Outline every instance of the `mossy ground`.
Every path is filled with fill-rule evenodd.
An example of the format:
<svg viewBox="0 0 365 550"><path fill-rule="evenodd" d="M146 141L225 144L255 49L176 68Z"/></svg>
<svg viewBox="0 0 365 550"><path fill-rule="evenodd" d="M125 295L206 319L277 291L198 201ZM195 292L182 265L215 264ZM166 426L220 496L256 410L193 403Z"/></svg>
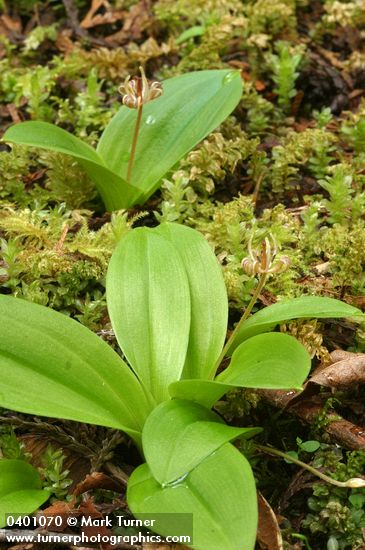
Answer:
<svg viewBox="0 0 365 550"><path fill-rule="evenodd" d="M67 156L15 146L0 145L0 290L53 308L75 318L115 345L105 305L105 277L108 261L119 238L134 225L168 220L186 224L204 233L222 265L230 299L231 325L237 320L257 282L240 268L250 240L254 246L272 234L282 253L290 258L290 269L269 279L257 308L282 298L313 294L335 297L362 308L364 304L365 220L365 9L362 1L260 0L177 0L100 2L101 8L87 19L90 2L2 0L0 26L0 113L2 130L23 119L53 121L94 145L101 132L121 104L116 90L125 77L143 65L149 78L161 79L193 70L234 67L242 71L245 92L235 112L166 176L161 189L145 205L127 212L106 213L87 175ZM259 486L276 511L280 511L286 548L337 549L364 548L365 491L333 488L297 478L297 467L255 454L248 448ZM102 429L47 422L3 411L0 450L4 457L42 455L45 484L54 477L56 498L66 498L68 483L63 462L72 463L70 477L113 464L129 471L138 460L127 441ZM231 422L263 425L265 442L286 450L298 451L297 437L319 441L320 447L310 454L299 447L300 456L341 479L364 474L365 451L353 451L333 445L324 433L325 413L314 427L302 426L288 414L278 413L252 392L233 392L219 408ZM288 326L317 358L336 348L365 352L364 326L340 322ZM364 426L363 392L330 396L330 404L349 420ZM96 503L116 509L114 493L95 492ZM45 453L46 445L60 443L64 455L56 448Z"/></svg>

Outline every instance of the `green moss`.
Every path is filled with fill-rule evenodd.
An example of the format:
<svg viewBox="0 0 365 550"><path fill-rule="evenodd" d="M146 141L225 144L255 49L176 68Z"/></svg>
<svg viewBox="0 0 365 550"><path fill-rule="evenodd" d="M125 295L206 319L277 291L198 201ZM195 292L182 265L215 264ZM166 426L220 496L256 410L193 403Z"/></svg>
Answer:
<svg viewBox="0 0 365 550"><path fill-rule="evenodd" d="M123 212L113 214L112 221L104 224L98 231L89 231L88 226L89 211L71 211L61 207L53 210L14 210L10 208L2 211L0 218L0 227L5 233L1 246L1 262L0 275L3 287L9 289L13 294L37 303L43 304L77 317L87 325L99 329L103 326L106 307L104 294L105 286L105 275L109 260L116 243L129 228L131 223Z"/></svg>

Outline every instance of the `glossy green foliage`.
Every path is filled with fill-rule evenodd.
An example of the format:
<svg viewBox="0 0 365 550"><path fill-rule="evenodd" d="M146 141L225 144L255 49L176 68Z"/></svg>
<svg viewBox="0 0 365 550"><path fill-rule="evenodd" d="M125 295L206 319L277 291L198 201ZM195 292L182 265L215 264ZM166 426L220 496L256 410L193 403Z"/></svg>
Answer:
<svg viewBox="0 0 365 550"><path fill-rule="evenodd" d="M189 472L211 454L224 444L240 436L250 437L262 431L258 428L236 428L225 425L218 415L199 405L190 401L172 400L160 404L151 414L147 420L143 430L142 441L145 458L154 477L163 486L170 484L177 480Z"/></svg>
<svg viewBox="0 0 365 550"><path fill-rule="evenodd" d="M113 330L132 371L109 346L87 329L64 315L38 305L8 296L0 296L0 406L29 413L77 420L121 429L128 433L144 452L146 463L135 470L130 479L127 496L130 508L136 514L161 514L156 531L164 536L172 533L171 514L192 514L194 519L194 539L190 546L197 550L253 550L256 536L257 506L254 478L248 461L228 442L237 437L253 437L260 429L227 427L210 409L221 396L233 387L299 389L309 372L310 358L304 347L293 336L269 331L285 319L313 317L358 316L359 310L331 299L306 297L276 304L255 314L243 324L230 348L233 352L229 366L214 378L219 366L227 325L227 297L220 268L212 251L201 235L190 228L167 223L153 229L138 228L127 233L118 244L111 260L107 276L107 302Z"/></svg>
<svg viewBox="0 0 365 550"><path fill-rule="evenodd" d="M156 229L139 228L129 233L119 244L111 260L107 277L107 297L110 315L120 346L134 370L158 402L169 397L168 390L169 385L182 377L207 378L212 371L223 344L227 320L227 298L220 268L210 248L201 235L190 229L174 224L164 224Z"/></svg>
<svg viewBox="0 0 365 550"><path fill-rule="evenodd" d="M237 347L232 356L229 366L217 377L217 381L234 386L274 389L301 389L301 385L307 376L311 366L311 359L304 346L293 337L282 333L265 333L250 338Z"/></svg>
<svg viewBox="0 0 365 550"><path fill-rule="evenodd" d="M295 319L355 317L362 317L363 313L358 309L345 303L335 299L325 297L311 296L303 296L298 298L278 302L259 311L253 315L243 324L232 343L228 351L228 355L232 354L235 348L245 340L255 335L272 330L280 323Z"/></svg>
<svg viewBox="0 0 365 550"><path fill-rule="evenodd" d="M144 106L133 167L131 181L127 183L127 170L137 114L136 110L123 106L107 126L98 144L97 151L68 132L45 122L30 121L18 124L8 129L4 136L4 141L38 147L71 155L80 163L94 182L108 210L127 208L137 203L141 204L147 200L159 186L162 178L180 159L213 130L230 114L239 102L242 92L242 85L239 72L230 70L192 72L169 79L163 83L164 95Z"/></svg>
<svg viewBox="0 0 365 550"><path fill-rule="evenodd" d="M12 297L1 295L0 300L0 406L14 410L38 415L64 418L122 429L138 440L145 419L151 408L143 389L130 369L106 343L80 324L64 315L45 307Z"/></svg>
<svg viewBox="0 0 365 550"><path fill-rule="evenodd" d="M148 463L141 466L134 471L129 482L127 496L129 506L135 515L146 513L150 514L192 514L193 519L194 535L192 547L197 550L221 550L222 548L234 550L252 550L256 536L257 516L257 504L255 484L251 469L247 461L228 441L240 435L252 436L256 431L229 427L219 422L218 417L202 407L185 401L173 401L160 405L153 413L143 429L143 447ZM162 517L155 528L162 535L171 534L171 519Z"/></svg>
<svg viewBox="0 0 365 550"><path fill-rule="evenodd" d="M228 384L224 384L215 380L182 379L170 385L169 390L170 395L172 398L176 398L184 400L190 400L200 404L208 408L210 408L226 393L233 388Z"/></svg>
<svg viewBox="0 0 365 550"><path fill-rule="evenodd" d="M158 227L158 232L169 240L182 260L187 277L189 286L191 309L189 340L185 361L182 378L210 378L213 373L214 367L223 346L227 330L228 310L228 304L227 295L221 268L206 240L194 230L177 224L163 224Z"/></svg>
<svg viewBox="0 0 365 550"><path fill-rule="evenodd" d="M42 490L42 486L40 477L37 471L29 464L21 460L5 459L0 460L0 528L5 527L7 523L6 518L7 514L15 517L19 515L32 513L49 498L50 494L48 491Z"/></svg>
<svg viewBox="0 0 365 550"><path fill-rule="evenodd" d="M111 260L107 277L107 298L109 306L109 312L119 344L129 362L141 380L152 393L158 402L167 398L167 388L170 383L180 378L183 369L188 343L190 323L190 298L189 287L183 264L170 242L153 230L139 228L127 235L119 244Z"/></svg>
<svg viewBox="0 0 365 550"><path fill-rule="evenodd" d="M241 98L242 88L240 72L231 70L192 72L163 81L163 96L144 106L131 183L144 192L139 201L144 202L156 189L163 175L179 160L222 122L233 110ZM131 142L129 138L133 133L136 118L136 111L123 106L109 124L104 132L98 145L97 151L114 172L126 178Z"/></svg>
<svg viewBox="0 0 365 550"><path fill-rule="evenodd" d="M232 356L229 366L213 380L181 380L172 384L169 389L171 397L190 400L210 408L217 400L234 387L244 387L274 389L293 389L300 390L302 384L309 372L311 364L310 356L304 347L294 337L281 333L264 333L248 339L238 346Z"/></svg>

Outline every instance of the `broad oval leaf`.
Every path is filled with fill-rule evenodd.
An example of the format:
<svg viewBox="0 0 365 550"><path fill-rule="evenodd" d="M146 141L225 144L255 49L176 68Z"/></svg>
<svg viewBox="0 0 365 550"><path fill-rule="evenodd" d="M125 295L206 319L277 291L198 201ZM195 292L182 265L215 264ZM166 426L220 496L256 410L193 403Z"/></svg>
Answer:
<svg viewBox="0 0 365 550"><path fill-rule="evenodd" d="M303 296L301 297L283 301L264 308L253 315L244 323L238 332L226 355L231 355L236 347L244 341L251 337L274 329L276 325L292 319L315 318L363 317L364 315L360 310L343 302L332 298L313 296Z"/></svg>
<svg viewBox="0 0 365 550"><path fill-rule="evenodd" d="M256 388L279 389L293 389L300 390L302 384L310 371L311 361L309 354L301 343L292 336L281 333L263 333L248 339L238 346L232 356L229 367L216 377L217 382L238 386Z"/></svg>
<svg viewBox="0 0 365 550"><path fill-rule="evenodd" d="M168 385L180 378L185 363L190 327L190 301L189 284L181 258L172 245L167 239L154 230L143 228L137 228L129 233L121 240L113 254L107 273L107 302L112 324L120 346L132 367L158 402L169 398Z"/></svg>
<svg viewBox="0 0 365 550"><path fill-rule="evenodd" d="M49 123L34 121L27 121L15 125L9 128L5 133L3 137L4 141L41 148L66 154L75 158L84 169L95 184L102 198L107 210L114 210L128 207L138 201L141 191L135 188L109 169L106 165L103 160L93 148L75 136L61 128Z"/></svg>
<svg viewBox="0 0 365 550"><path fill-rule="evenodd" d="M29 464L21 460L3 459L0 462L0 528L6 527L6 516L10 515L13 517L32 513L49 498L50 494L48 491L42 490L42 486L39 474L36 469Z"/></svg>
<svg viewBox="0 0 365 550"><path fill-rule="evenodd" d="M174 400L161 403L149 416L143 429L142 436L142 442L145 458L154 478L163 486L172 483L188 473L208 456L224 444L244 434L252 436L260 432L260 428L237 428L229 426L223 423L219 416L198 404L189 401Z"/></svg>
<svg viewBox="0 0 365 550"><path fill-rule="evenodd" d="M128 504L134 515L138 518L140 514L150 517L155 514L158 519L153 528L163 536L174 534L171 528L171 514L193 514L193 543L187 545L197 550L253 550L255 545L257 522L257 498L254 478L249 464L244 456L230 444L225 444L202 462L180 481L168 487L161 487L151 474L146 463L134 471L128 483L127 498Z"/></svg>
<svg viewBox="0 0 365 550"><path fill-rule="evenodd" d="M115 428L125 431L138 441L144 422L152 407L151 400L133 373L112 348L84 326L62 314L45 307L17 298L1 295L0 303L0 406L9 409L38 415L63 418Z"/></svg>
<svg viewBox="0 0 365 550"><path fill-rule="evenodd" d="M242 95L242 84L239 72L230 70L212 70L194 72L171 78L163 82L164 95L144 106L132 173L131 184L144 191L140 202L144 202L158 187L161 179L182 157L224 121L237 105ZM136 110L123 106L107 126L98 145L97 151L112 170L123 178L126 178L132 139L137 115Z"/></svg>
<svg viewBox="0 0 365 550"><path fill-rule="evenodd" d="M189 341L182 378L210 378L214 373L214 368L223 346L227 330L228 302L226 290L221 268L210 246L201 234L190 228L178 224L165 223L156 228L160 234L168 238L181 258L188 278L191 304L191 319Z"/></svg>

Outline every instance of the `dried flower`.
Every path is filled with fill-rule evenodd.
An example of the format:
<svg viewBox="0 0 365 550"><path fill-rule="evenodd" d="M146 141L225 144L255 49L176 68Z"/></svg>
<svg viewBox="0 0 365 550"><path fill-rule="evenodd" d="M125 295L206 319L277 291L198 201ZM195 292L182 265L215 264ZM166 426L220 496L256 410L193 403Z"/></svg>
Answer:
<svg viewBox="0 0 365 550"><path fill-rule="evenodd" d="M154 80L150 85L147 79L144 71L142 67L139 67L141 75L141 77L133 77L132 80L130 75L126 78L124 82L118 89L119 93L123 96L123 104L131 108L137 109L150 101L159 97L164 93L160 82Z"/></svg>
<svg viewBox="0 0 365 550"><path fill-rule="evenodd" d="M252 239L249 240L248 247L249 257L244 258L241 264L243 269L248 275L269 274L279 273L284 271L290 266L290 259L286 256L282 256L276 260L277 250L275 242L271 235L272 245L270 243L270 239L265 237L260 250L252 250Z"/></svg>

